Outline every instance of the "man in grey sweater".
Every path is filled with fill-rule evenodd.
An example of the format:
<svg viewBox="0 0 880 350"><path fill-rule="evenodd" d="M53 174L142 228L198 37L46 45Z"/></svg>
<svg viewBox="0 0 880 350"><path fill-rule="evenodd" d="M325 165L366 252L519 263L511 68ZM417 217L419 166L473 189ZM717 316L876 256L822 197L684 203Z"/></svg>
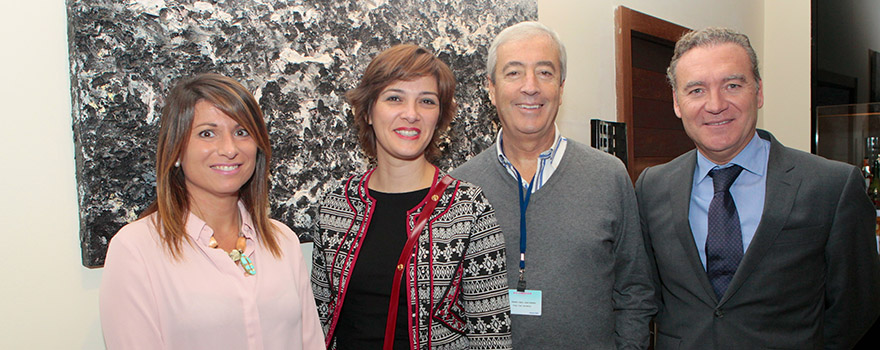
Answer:
<svg viewBox="0 0 880 350"><path fill-rule="evenodd" d="M496 109L502 125L495 144L452 172L453 176L479 185L493 205L506 240L508 272L511 297L513 346L518 349L641 349L648 346L649 322L656 309L633 188L622 163L614 157L563 137L559 133L555 121L564 88L566 65L565 49L555 32L538 22L523 22L506 29L497 36L490 47L487 65L489 97Z"/></svg>

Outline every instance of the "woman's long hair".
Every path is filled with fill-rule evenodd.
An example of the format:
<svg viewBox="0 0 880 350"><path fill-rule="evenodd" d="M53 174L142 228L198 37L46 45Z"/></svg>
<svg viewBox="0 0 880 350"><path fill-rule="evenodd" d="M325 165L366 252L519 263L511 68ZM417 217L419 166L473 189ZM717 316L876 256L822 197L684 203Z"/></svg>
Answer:
<svg viewBox="0 0 880 350"><path fill-rule="evenodd" d="M258 149L253 176L239 189L239 197L250 214L261 241L276 258L282 256L278 241L278 231L268 218L269 206L268 194L269 186L269 163L271 156L271 146L262 112L252 94L236 81L222 75L206 73L181 81L171 90L162 112L157 150L156 169L157 189L156 199L140 216L145 217L154 213L153 222L172 257L179 260L182 254L181 245L185 240L191 243L185 230L186 219L190 209L190 202L182 168L174 166L186 149L191 131L196 102L207 101L245 128L257 144Z"/></svg>

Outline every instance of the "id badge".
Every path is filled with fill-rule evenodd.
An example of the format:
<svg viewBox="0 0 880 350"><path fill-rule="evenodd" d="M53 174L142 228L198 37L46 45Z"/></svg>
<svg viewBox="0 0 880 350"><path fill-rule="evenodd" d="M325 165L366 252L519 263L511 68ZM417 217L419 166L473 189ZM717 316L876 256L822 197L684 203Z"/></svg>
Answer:
<svg viewBox="0 0 880 350"><path fill-rule="evenodd" d="M511 309L511 314L516 315L537 316L541 316L542 312L542 292L539 290L527 290L520 292L515 289L509 289L509 297Z"/></svg>

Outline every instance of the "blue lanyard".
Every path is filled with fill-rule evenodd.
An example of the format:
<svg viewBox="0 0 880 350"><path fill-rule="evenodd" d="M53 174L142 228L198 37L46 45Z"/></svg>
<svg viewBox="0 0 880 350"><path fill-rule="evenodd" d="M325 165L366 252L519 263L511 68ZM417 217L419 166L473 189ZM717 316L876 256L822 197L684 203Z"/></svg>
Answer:
<svg viewBox="0 0 880 350"><path fill-rule="evenodd" d="M519 292L525 291L526 283L524 278L525 264L525 254L527 246L527 235L526 214L532 192L534 181L534 176L532 179L524 196L523 191L522 178L519 172L514 167L514 170L517 176L517 186L519 190L520 216L520 268L519 279L517 289Z"/></svg>

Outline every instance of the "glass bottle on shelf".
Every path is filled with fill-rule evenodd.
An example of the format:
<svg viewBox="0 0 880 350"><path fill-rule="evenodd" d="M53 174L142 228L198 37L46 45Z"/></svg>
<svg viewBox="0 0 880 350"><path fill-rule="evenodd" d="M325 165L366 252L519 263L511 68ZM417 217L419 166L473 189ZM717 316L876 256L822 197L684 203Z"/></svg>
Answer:
<svg viewBox="0 0 880 350"><path fill-rule="evenodd" d="M876 212L875 231L875 235L880 237L880 141L880 137L868 137L866 140L866 155L863 164L863 173L867 182L867 193L869 197L874 205ZM879 237L877 242L880 243Z"/></svg>
<svg viewBox="0 0 880 350"><path fill-rule="evenodd" d="M869 183L867 188L867 192L869 197L872 201L876 209L880 208L880 176L870 176ZM880 162L875 158L871 167L875 174L879 167L880 169Z"/></svg>

